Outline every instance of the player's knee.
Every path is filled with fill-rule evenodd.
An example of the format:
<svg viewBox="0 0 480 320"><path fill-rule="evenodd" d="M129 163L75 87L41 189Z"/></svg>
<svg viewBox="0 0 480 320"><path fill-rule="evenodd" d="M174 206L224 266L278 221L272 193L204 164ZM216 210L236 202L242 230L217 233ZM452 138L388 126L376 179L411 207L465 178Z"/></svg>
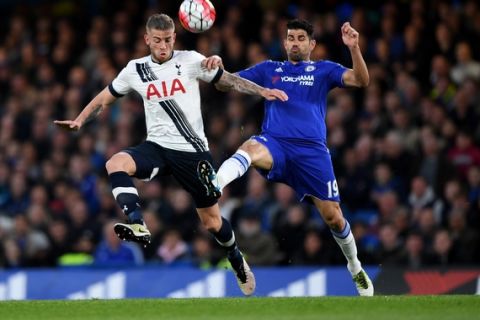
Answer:
<svg viewBox="0 0 480 320"><path fill-rule="evenodd" d="M109 174L113 172L124 171L128 173L128 174L132 174L131 169L128 164L128 158L123 155L119 154L116 154L110 158L106 163L105 165L106 169Z"/></svg>
<svg viewBox="0 0 480 320"><path fill-rule="evenodd" d="M261 144L258 142L254 140L249 140L244 143L243 143L239 149L245 152L250 156L252 164L254 165L260 160L264 158L265 158L265 150L264 152L265 147Z"/></svg>
<svg viewBox="0 0 480 320"><path fill-rule="evenodd" d="M125 171L122 169L121 163L114 157L111 158L106 162L105 167L107 171L109 174L113 172L121 171Z"/></svg>
<svg viewBox="0 0 480 320"><path fill-rule="evenodd" d="M247 142L242 145L239 149L247 153L250 157L251 158L255 157L254 156L257 152L257 146L253 145L250 143Z"/></svg>

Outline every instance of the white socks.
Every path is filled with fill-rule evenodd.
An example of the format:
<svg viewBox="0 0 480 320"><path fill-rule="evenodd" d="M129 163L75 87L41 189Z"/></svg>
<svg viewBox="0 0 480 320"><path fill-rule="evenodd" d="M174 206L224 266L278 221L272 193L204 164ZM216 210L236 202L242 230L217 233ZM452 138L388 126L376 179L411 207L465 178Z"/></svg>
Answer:
<svg viewBox="0 0 480 320"><path fill-rule="evenodd" d="M350 272L352 276L358 274L362 269L361 264L357 256L357 249L356 245L355 240L351 231L349 223L345 220L346 225L343 231L339 233L332 230L333 237L340 247L342 251L348 262L347 267Z"/></svg>
<svg viewBox="0 0 480 320"><path fill-rule="evenodd" d="M224 187L234 180L240 177L247 171L251 164L251 159L249 155L245 151L241 150L237 150L236 153L224 162L223 162L218 171L217 174L218 187L222 190Z"/></svg>

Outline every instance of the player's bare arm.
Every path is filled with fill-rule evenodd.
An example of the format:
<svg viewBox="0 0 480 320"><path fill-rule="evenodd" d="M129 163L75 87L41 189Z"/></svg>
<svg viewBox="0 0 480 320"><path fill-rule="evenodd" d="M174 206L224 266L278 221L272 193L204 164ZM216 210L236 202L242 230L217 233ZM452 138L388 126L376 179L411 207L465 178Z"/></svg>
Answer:
<svg viewBox="0 0 480 320"><path fill-rule="evenodd" d="M276 89L270 89L262 87L246 79L242 78L237 75L224 71L217 84L223 88L230 90L232 89L242 93L253 95L258 95L263 97L267 100L273 100L288 101L288 96L284 91Z"/></svg>
<svg viewBox="0 0 480 320"><path fill-rule="evenodd" d="M218 90L226 92L232 89L243 93L255 95L260 95L268 100L273 100L277 99L283 101L288 100L288 97L283 91L275 89L267 89L257 85L250 81L242 78L235 74L232 74L225 71L223 75L228 74L226 77L222 76L215 86ZM217 54L212 56L208 57L202 61L202 65L210 71L218 67L224 69L223 63L221 58Z"/></svg>
<svg viewBox="0 0 480 320"><path fill-rule="evenodd" d="M345 72L343 75L343 81L346 86L362 87L366 87L369 82L369 76L367 67L362 55L359 45L359 33L351 26L349 22L345 22L341 27L342 39L345 45L349 48L351 55L353 67Z"/></svg>
<svg viewBox="0 0 480 320"><path fill-rule="evenodd" d="M92 120L98 116L102 111L116 100L116 97L111 94L108 88L106 88L93 98L77 117L75 120L55 120L54 123L59 126L66 129L71 130L78 130L86 123Z"/></svg>

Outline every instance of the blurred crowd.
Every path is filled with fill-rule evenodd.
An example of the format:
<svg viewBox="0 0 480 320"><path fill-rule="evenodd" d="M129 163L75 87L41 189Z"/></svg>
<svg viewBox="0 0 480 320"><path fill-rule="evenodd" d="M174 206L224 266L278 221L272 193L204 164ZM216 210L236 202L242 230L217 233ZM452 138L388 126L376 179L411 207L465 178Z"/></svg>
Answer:
<svg viewBox="0 0 480 320"><path fill-rule="evenodd" d="M226 70L234 72L267 59L285 60L282 43L288 18L305 18L314 24L317 43L312 59L327 59L351 66L349 54L341 39L340 26L347 19L360 33L361 46L370 74L370 85L363 90L336 89L329 94L327 119L328 143L334 164L345 216L350 220L362 263L409 268L480 264L480 7L475 0L426 1L296 1L212 0L218 12L213 29L198 35L188 33L177 25L177 49L194 49L207 56L217 54L222 56ZM142 100L135 94L125 96L77 133L63 131L52 124L54 119L74 119L92 97L110 83L128 61L149 54L143 39L145 21L150 14L161 11L175 17L179 3L163 1L64 1L60 2L34 1L1 4L0 53L0 268L88 265L137 265L146 264L191 265L207 268L224 265L222 253L207 232L202 229L189 195L171 178L160 178L148 183L136 181L144 210L144 218L153 236L152 244L145 248L118 240L111 224L125 218L113 198L104 167L106 160L118 151L141 142L145 135ZM252 168L245 176L228 187L220 200L222 214L232 222L239 245L251 265L321 265L344 264L344 258L314 208L299 203L289 186L267 182ZM258 132L263 115L262 100L253 97L219 92L210 84L202 84L205 129L217 168L245 139Z"/></svg>

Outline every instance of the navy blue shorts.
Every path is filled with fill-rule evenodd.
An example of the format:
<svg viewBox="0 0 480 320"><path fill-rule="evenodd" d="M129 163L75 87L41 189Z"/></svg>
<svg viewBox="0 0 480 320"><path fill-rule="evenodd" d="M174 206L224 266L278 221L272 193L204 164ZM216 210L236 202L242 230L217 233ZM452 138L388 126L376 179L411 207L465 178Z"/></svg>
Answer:
<svg viewBox="0 0 480 320"><path fill-rule="evenodd" d="M151 141L146 141L136 146L122 150L131 155L136 165L136 171L134 177L147 181L152 179L157 175L162 176L173 175L180 184L193 198L197 208L204 208L209 207L217 203L217 199L211 196L207 196L207 190L200 181L197 174L197 165L200 160L206 160L212 163L213 161L210 152L187 152L174 150L163 147Z"/></svg>
<svg viewBox="0 0 480 320"><path fill-rule="evenodd" d="M330 154L328 148L323 144L310 142L300 143L285 139L275 138L267 134L263 134L250 137L264 145L270 152L273 158L273 165L270 171L258 170L262 175L270 181L285 183L294 189L299 200L304 201L311 202L310 195L321 200L340 201L339 191L334 172Z"/></svg>

